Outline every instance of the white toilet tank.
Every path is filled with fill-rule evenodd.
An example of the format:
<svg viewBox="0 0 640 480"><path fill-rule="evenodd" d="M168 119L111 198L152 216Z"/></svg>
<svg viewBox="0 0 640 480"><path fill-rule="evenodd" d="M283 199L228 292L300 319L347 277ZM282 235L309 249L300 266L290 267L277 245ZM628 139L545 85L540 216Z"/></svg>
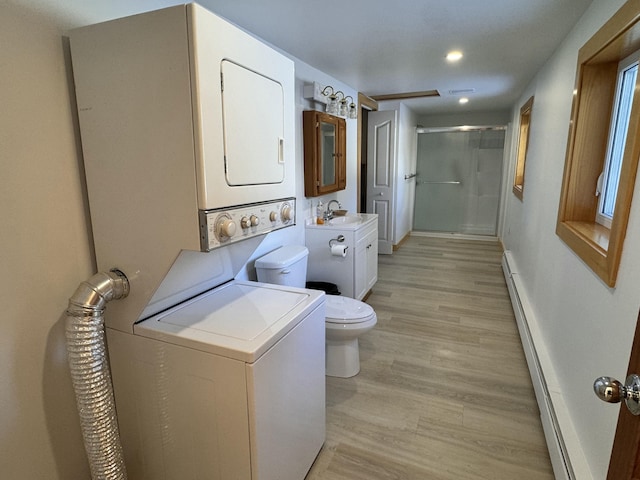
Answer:
<svg viewBox="0 0 640 480"><path fill-rule="evenodd" d="M279 248L256 260L255 265L258 281L266 283L304 288L306 283L307 265L308 250L305 246L293 245L287 245Z"/></svg>

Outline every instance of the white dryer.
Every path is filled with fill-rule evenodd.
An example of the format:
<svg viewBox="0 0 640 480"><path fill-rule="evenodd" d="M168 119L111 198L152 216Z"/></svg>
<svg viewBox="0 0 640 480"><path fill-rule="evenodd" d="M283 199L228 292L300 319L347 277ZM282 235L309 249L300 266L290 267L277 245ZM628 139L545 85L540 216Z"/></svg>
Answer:
<svg viewBox="0 0 640 480"><path fill-rule="evenodd" d="M315 291L243 281L233 281L135 325L135 335L108 329L108 339L121 434L129 476L136 479L279 480L303 480L325 439L325 359L324 294Z"/></svg>

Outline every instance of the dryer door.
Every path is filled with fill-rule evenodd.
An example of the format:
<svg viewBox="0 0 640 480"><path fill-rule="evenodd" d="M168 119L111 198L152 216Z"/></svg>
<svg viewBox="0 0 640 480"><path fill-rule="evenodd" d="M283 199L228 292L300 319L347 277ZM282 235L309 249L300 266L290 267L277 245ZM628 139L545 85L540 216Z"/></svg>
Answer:
<svg viewBox="0 0 640 480"><path fill-rule="evenodd" d="M225 170L227 184L231 186L239 186L283 183L285 177L283 144L284 140L284 93L282 85L278 82L229 60L223 60L221 64Z"/></svg>

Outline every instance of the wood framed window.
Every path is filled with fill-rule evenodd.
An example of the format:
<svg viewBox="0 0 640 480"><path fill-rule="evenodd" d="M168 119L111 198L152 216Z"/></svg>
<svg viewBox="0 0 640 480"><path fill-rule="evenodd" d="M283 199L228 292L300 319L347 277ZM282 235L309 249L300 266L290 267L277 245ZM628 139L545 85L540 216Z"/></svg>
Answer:
<svg viewBox="0 0 640 480"><path fill-rule="evenodd" d="M518 144L516 167L513 185L513 193L521 200L523 200L526 156L528 147L530 122L534 98L533 96L527 100L520 110L520 122Z"/></svg>
<svg viewBox="0 0 640 480"><path fill-rule="evenodd" d="M596 222L598 207L598 180L605 164L618 75L618 67L621 61L640 48L640 2L630 0L579 50L577 72L567 150L556 232L565 243L610 287L615 286L631 205L640 151L640 97L638 81L635 86L626 138L623 148L619 185L610 227Z"/></svg>

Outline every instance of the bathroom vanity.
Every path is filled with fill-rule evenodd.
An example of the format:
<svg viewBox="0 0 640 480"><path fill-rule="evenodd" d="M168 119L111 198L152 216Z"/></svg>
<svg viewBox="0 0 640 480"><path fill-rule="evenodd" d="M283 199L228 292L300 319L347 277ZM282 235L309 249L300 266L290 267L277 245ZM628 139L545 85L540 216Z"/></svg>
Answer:
<svg viewBox="0 0 640 480"><path fill-rule="evenodd" d="M377 280L378 262L378 214L355 214L341 217L335 217L322 225L312 224L306 225L306 245L309 250L307 280L329 282L336 284L342 295L360 300L369 292ZM347 247L344 256L332 252L331 245L343 245ZM343 241L337 240L343 236Z"/></svg>

